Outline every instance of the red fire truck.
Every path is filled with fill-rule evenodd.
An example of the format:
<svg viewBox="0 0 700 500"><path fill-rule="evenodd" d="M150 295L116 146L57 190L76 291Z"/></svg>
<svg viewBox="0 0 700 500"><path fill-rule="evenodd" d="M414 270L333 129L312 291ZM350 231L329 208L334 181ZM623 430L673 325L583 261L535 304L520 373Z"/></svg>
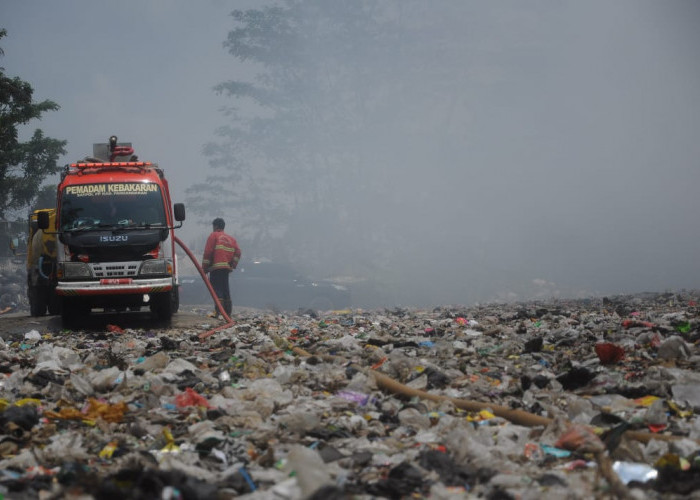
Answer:
<svg viewBox="0 0 700 500"><path fill-rule="evenodd" d="M108 311L139 310L146 305L157 318L168 321L179 308L177 262L175 256L175 229L181 227L185 217L184 204L172 204L167 181L162 170L155 164L138 160L130 143L117 143L117 136L111 136L108 144L94 144L92 156L80 162L67 165L58 186L57 211L54 224L50 227L48 214L38 214L38 226L57 235L55 293L58 297L63 324L72 324L91 313L92 309L98 308Z"/></svg>

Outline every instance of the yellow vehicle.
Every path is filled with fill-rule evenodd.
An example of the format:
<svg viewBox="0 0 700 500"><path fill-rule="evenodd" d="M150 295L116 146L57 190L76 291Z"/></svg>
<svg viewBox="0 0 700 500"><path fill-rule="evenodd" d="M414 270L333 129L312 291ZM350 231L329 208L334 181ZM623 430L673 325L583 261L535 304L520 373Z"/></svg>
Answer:
<svg viewBox="0 0 700 500"><path fill-rule="evenodd" d="M56 234L47 233L38 227L38 214L42 212L48 213L50 223L49 227L53 229L56 216L56 209L40 209L34 211L29 218L29 230L27 244L27 291L30 307L30 316L44 316L47 311L52 315L59 314L59 302L55 294L56 280Z"/></svg>

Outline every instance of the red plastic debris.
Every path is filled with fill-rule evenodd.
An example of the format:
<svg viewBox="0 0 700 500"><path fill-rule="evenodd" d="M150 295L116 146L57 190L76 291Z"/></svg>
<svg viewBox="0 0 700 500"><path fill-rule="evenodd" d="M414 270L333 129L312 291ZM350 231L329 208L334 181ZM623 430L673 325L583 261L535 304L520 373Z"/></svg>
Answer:
<svg viewBox="0 0 700 500"><path fill-rule="evenodd" d="M211 408L211 407L207 400L202 396L192 389L188 387L185 390L185 392L180 394L175 397L175 402L178 407L198 406L199 407Z"/></svg>
<svg viewBox="0 0 700 500"><path fill-rule="evenodd" d="M594 433L592 429L588 427L580 425L572 425L562 434L554 445L555 447L571 451L588 452L598 452L604 450L605 446L598 436Z"/></svg>
<svg viewBox="0 0 700 500"><path fill-rule="evenodd" d="M661 337L658 332L654 332L652 336L648 338L646 342L642 342L642 346L643 345L647 347L658 348L661 344L662 340Z"/></svg>
<svg viewBox="0 0 700 500"><path fill-rule="evenodd" d="M376 363L370 367L372 368L370 369L376 370L380 368L388 359L389 358L385 356Z"/></svg>
<svg viewBox="0 0 700 500"><path fill-rule="evenodd" d="M543 458L543 453L541 447L535 443L530 442L525 444L524 450L524 456L530 460L539 460Z"/></svg>
<svg viewBox="0 0 700 500"><path fill-rule="evenodd" d="M595 345L595 351L599 359L602 364L611 364L616 363L623 359L625 354L624 348L615 344L611 343L600 343Z"/></svg>
<svg viewBox="0 0 700 500"><path fill-rule="evenodd" d="M120 327L116 325L110 324L109 323L106 327L109 332L118 333L125 333L125 331Z"/></svg>

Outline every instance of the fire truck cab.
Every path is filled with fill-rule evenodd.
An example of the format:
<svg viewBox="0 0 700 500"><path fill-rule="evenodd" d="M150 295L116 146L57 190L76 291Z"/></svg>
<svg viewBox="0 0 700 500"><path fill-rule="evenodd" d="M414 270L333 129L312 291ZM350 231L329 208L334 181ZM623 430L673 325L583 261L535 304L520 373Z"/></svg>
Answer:
<svg viewBox="0 0 700 500"><path fill-rule="evenodd" d="M138 160L130 143L119 144L113 135L108 144L94 144L92 157L66 166L58 186L56 215L52 228L47 214L38 213L38 226L57 235L55 294L58 298L63 322L70 324L89 314L95 307L108 311L137 310L146 305L159 319L168 320L179 308L177 261L175 257L174 229L181 227L185 217L184 204L172 204L167 181L162 170L155 164Z"/></svg>

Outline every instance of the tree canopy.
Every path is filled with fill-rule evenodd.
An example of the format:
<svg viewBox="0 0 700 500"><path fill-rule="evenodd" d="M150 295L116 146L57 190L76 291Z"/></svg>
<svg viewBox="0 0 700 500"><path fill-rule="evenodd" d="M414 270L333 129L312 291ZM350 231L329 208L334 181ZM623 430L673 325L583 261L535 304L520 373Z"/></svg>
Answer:
<svg viewBox="0 0 700 500"><path fill-rule="evenodd" d="M39 119L45 112L59 110L59 105L49 99L36 103L33 99L33 87L18 77L7 76L4 68L0 67L0 219L5 218L9 212L29 206L38 195L43 181L50 175L57 173L61 169L57 164L58 158L66 153L65 148L67 141L46 137L41 129L36 129L30 139L24 143L19 140L19 128L35 119ZM0 31L0 39L6 36L6 29ZM0 48L0 55L4 54Z"/></svg>
<svg viewBox="0 0 700 500"><path fill-rule="evenodd" d="M240 62L251 64L257 75L250 81L234 80L220 83L215 90L236 103L225 111L230 123L217 131L219 140L204 146L213 171L205 181L190 188L189 206L206 215L229 214L238 222L251 251L305 255L317 261L326 253L333 253L336 259L351 249L340 242L324 241L324 229L350 223L349 213L362 209L357 197L376 188L357 181L372 164L363 154L361 145L371 132L371 116L381 109L383 100L391 95L389 76L394 69L383 65L384 52L394 50L391 39L397 37L395 20L382 15L377 2L308 1L288 0L280 3L249 10L236 10L231 14L235 24L223 46Z"/></svg>
<svg viewBox="0 0 700 500"><path fill-rule="evenodd" d="M433 27L430 7L421 2L318 0L283 0L248 10L232 11L234 26L223 44L243 70L236 74L252 76L223 82L214 89L232 103L224 110L227 124L216 131L217 139L204 146L210 168L206 181L190 187L188 203L195 213L226 216L237 227L247 254L312 263L316 270L368 274L388 269L401 253L405 262L412 263L406 250L416 246L412 224L436 226L424 209L441 200L421 199L420 187L424 181L435 183L448 168L455 170L449 155L458 150L453 144L463 143L464 125L457 122L455 109L466 104L455 99L465 85L465 71L443 64L440 56L465 60L461 25ZM397 183L410 179L410 189L398 189Z"/></svg>

